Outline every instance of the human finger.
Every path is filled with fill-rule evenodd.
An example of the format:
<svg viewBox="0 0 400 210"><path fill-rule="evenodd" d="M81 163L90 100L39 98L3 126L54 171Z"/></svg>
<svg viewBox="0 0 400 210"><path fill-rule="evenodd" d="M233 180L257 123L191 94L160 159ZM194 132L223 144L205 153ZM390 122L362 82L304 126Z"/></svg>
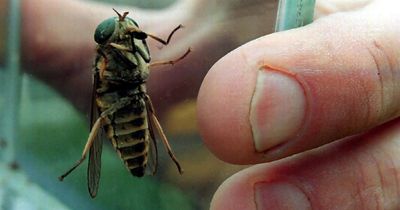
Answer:
<svg viewBox="0 0 400 210"><path fill-rule="evenodd" d="M371 5L355 12L341 13L325 17L305 27L262 37L243 46L230 53L213 66L203 82L198 98L198 114L200 130L207 146L220 158L228 162L244 164L257 163L280 158L328 143L335 140L364 131L400 116L400 60L400 42L398 38L400 31L400 17L392 5L380 3Z"/></svg>
<svg viewBox="0 0 400 210"><path fill-rule="evenodd" d="M245 209L249 210L254 209L294 209L298 210L305 209L398 209L400 205L398 197L400 178L399 174L400 170L400 153L399 149L400 137L400 120L395 120L365 134L345 139L296 156L271 163L262 164L248 168L234 175L225 181L219 188L213 198L211 205L211 210Z"/></svg>
<svg viewBox="0 0 400 210"><path fill-rule="evenodd" d="M362 8L374 2L375 1L381 1L379 0L355 0L351 1L343 0L322 0L320 1L316 1L315 8L315 18L318 18L332 14L340 12L345 12L357 10Z"/></svg>

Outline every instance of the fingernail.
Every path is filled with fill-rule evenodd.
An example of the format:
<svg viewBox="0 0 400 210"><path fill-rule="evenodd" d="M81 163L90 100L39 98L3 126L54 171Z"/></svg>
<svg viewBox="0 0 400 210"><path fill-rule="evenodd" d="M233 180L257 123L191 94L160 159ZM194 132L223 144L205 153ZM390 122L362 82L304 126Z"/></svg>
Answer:
<svg viewBox="0 0 400 210"><path fill-rule="evenodd" d="M258 152L262 152L287 141L297 132L301 125L305 114L305 109L306 103L303 88L295 78L283 72L264 68L259 70L254 94L251 102L250 119L255 147Z"/></svg>
<svg viewBox="0 0 400 210"><path fill-rule="evenodd" d="M260 183L256 183L254 187L255 191L255 201L257 210L266 210L277 209L275 210L284 209L291 209L302 210L311 209L311 206L307 197L299 188L289 183L284 182L270 183L266 183L262 182Z"/></svg>

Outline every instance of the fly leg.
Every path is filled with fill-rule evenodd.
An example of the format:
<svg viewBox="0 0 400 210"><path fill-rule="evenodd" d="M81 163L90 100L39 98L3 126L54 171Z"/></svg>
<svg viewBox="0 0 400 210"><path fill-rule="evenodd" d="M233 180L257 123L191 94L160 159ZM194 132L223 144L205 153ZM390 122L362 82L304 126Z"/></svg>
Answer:
<svg viewBox="0 0 400 210"><path fill-rule="evenodd" d="M155 66L166 65L173 65L183 59L191 52L191 48L189 48L183 55L176 59L171 61L157 61L149 64L149 66L150 68Z"/></svg>
<svg viewBox="0 0 400 210"><path fill-rule="evenodd" d="M149 66L150 67L158 66L163 65L173 65L179 61L183 59L191 52L191 48L189 48L182 56L174 60L170 61L159 61L151 63ZM156 40L164 45L168 45L174 33L178 30L184 27L180 24L173 30L171 32L168 37L166 41L154 35L147 33L147 36Z"/></svg>
<svg viewBox="0 0 400 210"><path fill-rule="evenodd" d="M176 28L172 30L167 39L168 40L165 40L155 35L145 32L141 30L136 27L127 26L127 32L131 33L136 39L144 40L145 39L148 37L149 37L159 42L164 45L168 45L174 33L178 30L184 27L181 24L176 27Z"/></svg>
<svg viewBox="0 0 400 210"><path fill-rule="evenodd" d="M132 99L128 97L126 98L122 98L120 101L101 113L100 117L94 123L92 128L85 146L80 159L66 172L59 177L59 180L62 181L67 176L75 169L86 159L86 155L92 146L94 142L95 141L100 128L102 127L102 124L105 117L113 113L117 110L125 106L131 102L133 100Z"/></svg>
<svg viewBox="0 0 400 210"><path fill-rule="evenodd" d="M178 30L184 27L181 24L179 25L174 29L171 32L168 37L166 41L161 38L151 34L147 33L146 32L147 36L148 36L161 43L164 45L168 45L174 33Z"/></svg>
<svg viewBox="0 0 400 210"><path fill-rule="evenodd" d="M131 49L123 45L114 43L110 43L109 45L119 50L124 51L131 51Z"/></svg>
<svg viewBox="0 0 400 210"><path fill-rule="evenodd" d="M143 40L149 37L163 44L164 45L168 45L172 37L175 33L175 32L180 29L184 27L180 23L176 28L172 30L167 39L168 40L163 40L163 39L157 36L144 32L139 29L135 27L127 27L128 32L131 33L134 38L141 40ZM170 61L160 61L149 64L149 67L152 67L162 65L172 65L186 57L191 51L190 47L182 56L174 60ZM117 49L122 50L130 50L126 47L118 44L112 43L110 45Z"/></svg>
<svg viewBox="0 0 400 210"><path fill-rule="evenodd" d="M164 146L170 157L173 161L177 167L180 174L183 174L183 170L174 154L167 138L157 118L155 115L155 111L150 98L146 93L146 97L145 95L147 109L149 112L150 119L154 124L155 128L159 134L163 143Z"/></svg>
<svg viewBox="0 0 400 210"><path fill-rule="evenodd" d="M97 132L98 134L100 127L101 129L102 122L104 118L105 117L99 117L94 124L92 128L85 146L80 159L67 171L59 177L59 180L62 181L67 176L75 169L86 159L86 155L91 147L93 143L96 138Z"/></svg>

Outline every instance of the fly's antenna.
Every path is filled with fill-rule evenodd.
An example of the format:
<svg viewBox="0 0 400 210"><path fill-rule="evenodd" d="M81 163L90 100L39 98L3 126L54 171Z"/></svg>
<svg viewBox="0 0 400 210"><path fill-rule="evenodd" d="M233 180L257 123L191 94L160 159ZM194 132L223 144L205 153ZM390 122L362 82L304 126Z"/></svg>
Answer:
<svg viewBox="0 0 400 210"><path fill-rule="evenodd" d="M124 20L129 13L130 12L124 12L122 16L118 11L116 11L113 7L114 12L118 15L119 19L119 21L124 21Z"/></svg>

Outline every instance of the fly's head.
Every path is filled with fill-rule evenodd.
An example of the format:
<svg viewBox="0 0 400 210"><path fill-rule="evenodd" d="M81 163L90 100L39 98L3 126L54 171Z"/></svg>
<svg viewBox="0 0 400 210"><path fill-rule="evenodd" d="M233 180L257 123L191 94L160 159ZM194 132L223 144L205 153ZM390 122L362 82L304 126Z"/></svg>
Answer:
<svg viewBox="0 0 400 210"><path fill-rule="evenodd" d="M114 9L118 16L118 17L109 18L100 23L97 27L95 31L94 38L97 43L101 45L114 42L118 42L118 40L128 39L132 37L136 39L143 40L147 38L147 34L139 29L138 24L132 19L128 17L127 18L128 12L126 12L122 15Z"/></svg>

